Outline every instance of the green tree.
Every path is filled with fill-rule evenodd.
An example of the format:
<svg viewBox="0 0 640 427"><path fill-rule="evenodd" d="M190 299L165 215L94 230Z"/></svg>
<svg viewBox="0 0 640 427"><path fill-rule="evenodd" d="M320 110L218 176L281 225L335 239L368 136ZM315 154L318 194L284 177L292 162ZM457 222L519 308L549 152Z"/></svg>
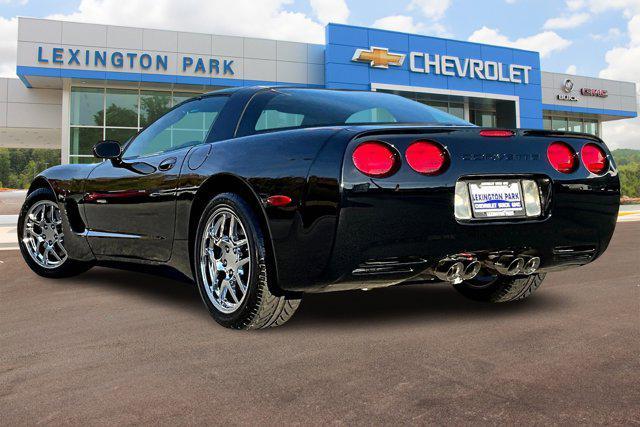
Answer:
<svg viewBox="0 0 640 427"><path fill-rule="evenodd" d="M42 171L54 165L60 164L60 150L42 149L16 149L0 148L0 187L17 188L27 188L35 176Z"/></svg>

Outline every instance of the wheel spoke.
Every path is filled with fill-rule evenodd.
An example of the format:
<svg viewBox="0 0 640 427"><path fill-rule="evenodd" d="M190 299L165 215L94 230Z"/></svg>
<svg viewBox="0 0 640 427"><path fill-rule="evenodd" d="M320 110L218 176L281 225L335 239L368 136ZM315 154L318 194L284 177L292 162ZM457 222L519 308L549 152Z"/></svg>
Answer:
<svg viewBox="0 0 640 427"><path fill-rule="evenodd" d="M248 283L250 264L250 252L248 248L249 244L245 227L238 215L229 206L220 206L210 215L204 229L208 231L201 237L201 246L199 265L207 296L216 309L224 313L231 313L237 310L243 302L248 290Z"/></svg>
<svg viewBox="0 0 640 427"><path fill-rule="evenodd" d="M26 214L22 233L24 245L32 258L39 266L46 268L57 268L68 259L68 253L63 243L62 222L62 216L59 207L54 201L46 200L42 200L34 204ZM47 244L50 240L51 245Z"/></svg>
<svg viewBox="0 0 640 427"><path fill-rule="evenodd" d="M239 274L236 278L236 280L243 295L246 293L246 286L243 282Z"/></svg>
<svg viewBox="0 0 640 427"><path fill-rule="evenodd" d="M238 241L233 242L234 249L235 248L240 248L247 244L247 239L243 239Z"/></svg>
<svg viewBox="0 0 640 427"><path fill-rule="evenodd" d="M232 299L233 299L236 304L240 301L239 300L236 294L232 284L231 283L227 285L227 289L228 289Z"/></svg>

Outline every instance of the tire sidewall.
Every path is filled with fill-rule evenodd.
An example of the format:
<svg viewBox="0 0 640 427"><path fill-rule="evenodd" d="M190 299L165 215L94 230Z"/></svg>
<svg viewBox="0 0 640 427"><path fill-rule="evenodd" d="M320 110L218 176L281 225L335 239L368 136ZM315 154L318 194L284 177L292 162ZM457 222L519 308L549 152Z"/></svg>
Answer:
<svg viewBox="0 0 640 427"><path fill-rule="evenodd" d="M201 297L211 316L220 324L227 327L235 327L249 323L256 313L251 311L259 304L262 292L262 282L266 279L262 276L266 273L265 266L265 249L264 238L258 220L249 205L238 195L231 193L223 193L214 197L208 204L201 215L196 234L194 244L193 268L195 273L197 287ZM247 289L247 293L239 308L231 313L223 313L216 308L208 297L200 268L200 264L202 244L202 238L208 221L216 210L223 207L229 209L239 218L246 232L249 246L250 260L250 272Z"/></svg>
<svg viewBox="0 0 640 427"><path fill-rule="evenodd" d="M31 256L23 240L23 230L26 217L29 210L35 203L45 200L51 201L58 204L55 195L50 189L44 188L39 188L28 194L22 207L18 218L17 231L17 235L20 251L25 261L32 270L38 275L49 278L59 278L68 277L85 271L90 268L90 264L86 264L75 261L70 258L71 254L68 254L68 257L63 264L57 267L49 269L42 267L36 263Z"/></svg>

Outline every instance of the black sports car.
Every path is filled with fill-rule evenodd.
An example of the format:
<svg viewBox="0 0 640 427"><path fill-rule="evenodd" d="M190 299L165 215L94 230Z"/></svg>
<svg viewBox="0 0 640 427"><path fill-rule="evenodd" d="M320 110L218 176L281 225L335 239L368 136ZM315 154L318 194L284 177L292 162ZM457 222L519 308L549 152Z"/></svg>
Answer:
<svg viewBox="0 0 640 427"><path fill-rule="evenodd" d="M294 314L304 293L383 287L392 285L441 281L450 283L465 296L479 301L502 302L526 298L541 284L547 272L591 263L605 251L615 227L620 193L616 167L605 144L593 135L537 130L482 129L438 110L392 94L311 89L259 87L216 91L187 101L175 107L122 146L114 140L96 143L93 154L106 161L91 165L61 165L46 170L34 180L20 215L18 231L21 251L27 264L41 276L60 278L80 273L97 264L121 267L167 267L196 282L203 301L215 320L226 327L245 329L280 326Z"/></svg>

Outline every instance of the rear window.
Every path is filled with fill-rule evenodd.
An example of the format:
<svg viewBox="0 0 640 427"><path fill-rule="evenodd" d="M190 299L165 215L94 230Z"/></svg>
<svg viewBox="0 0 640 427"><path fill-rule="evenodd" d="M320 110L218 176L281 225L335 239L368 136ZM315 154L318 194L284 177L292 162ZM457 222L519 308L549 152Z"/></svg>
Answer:
<svg viewBox="0 0 640 427"><path fill-rule="evenodd" d="M244 114L238 130L238 137L273 130L317 126L402 123L451 126L471 126L468 122L429 106L392 94L373 92L358 92L305 89L270 89L259 93L251 100Z"/></svg>

